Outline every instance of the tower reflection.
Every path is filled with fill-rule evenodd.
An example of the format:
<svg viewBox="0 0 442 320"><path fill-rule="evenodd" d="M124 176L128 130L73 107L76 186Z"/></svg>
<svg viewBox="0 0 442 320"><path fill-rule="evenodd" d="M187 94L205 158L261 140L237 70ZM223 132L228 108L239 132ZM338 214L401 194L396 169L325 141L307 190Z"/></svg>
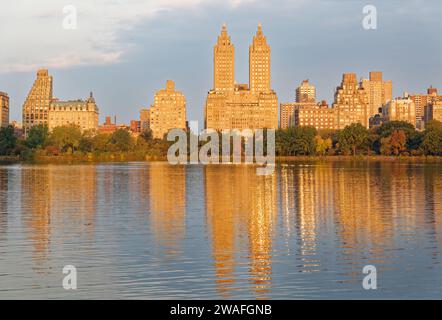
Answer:
<svg viewBox="0 0 442 320"><path fill-rule="evenodd" d="M240 165L236 166L205 166L204 171L207 223L212 245L212 252L215 268L217 289L224 298L230 297L234 281L241 281L236 276L236 270L242 258L235 253L242 252L241 248L245 246L248 253L249 281L257 298L266 298L271 288L271 278L272 268L271 264L272 236L277 212L276 205L276 174L261 176L256 175L256 167Z"/></svg>
<svg viewBox="0 0 442 320"><path fill-rule="evenodd" d="M151 226L157 245L165 249L167 254L174 254L178 252L180 247L180 242L185 238L185 217L186 195L186 167L177 165L170 165L167 163L152 163L149 170Z"/></svg>

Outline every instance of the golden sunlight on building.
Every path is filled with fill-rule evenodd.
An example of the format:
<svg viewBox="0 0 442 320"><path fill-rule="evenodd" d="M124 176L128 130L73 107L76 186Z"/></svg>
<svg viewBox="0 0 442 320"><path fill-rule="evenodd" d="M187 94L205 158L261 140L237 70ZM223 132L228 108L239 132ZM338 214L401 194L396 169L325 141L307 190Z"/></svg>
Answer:
<svg viewBox="0 0 442 320"><path fill-rule="evenodd" d="M392 80L384 81L383 78L382 72L369 72L369 79L363 79L361 83L362 88L367 92L369 105L369 117L373 116L379 113L379 109L383 107L392 100Z"/></svg>
<svg viewBox="0 0 442 320"><path fill-rule="evenodd" d="M316 90L314 86L309 84L308 80L304 80L296 90L296 103L282 103L280 107L280 127L285 129L291 126L312 126L319 130L326 129L342 129L351 124L359 123L368 128L369 124L369 106L368 97L364 89L357 83L356 74L346 72L343 76L342 84L337 89L335 95L335 100L331 109L325 101L316 104L315 99ZM370 76L374 79L374 74Z"/></svg>
<svg viewBox="0 0 442 320"><path fill-rule="evenodd" d="M425 122L427 122L431 120L436 120L442 122L442 101L433 101L425 107Z"/></svg>
<svg viewBox="0 0 442 320"><path fill-rule="evenodd" d="M53 80L52 76L49 76L47 69L40 69L37 73L37 77L27 97L23 106L23 121L22 123L25 136L27 135L31 127L35 125L48 125L48 114L53 92Z"/></svg>
<svg viewBox="0 0 442 320"><path fill-rule="evenodd" d="M414 101L410 97L406 96L408 97L394 99L387 103L387 104L383 109L383 114L386 121L404 121L409 123L416 127L416 109Z"/></svg>
<svg viewBox="0 0 442 320"><path fill-rule="evenodd" d="M166 88L160 90L155 94L154 103L151 107L149 113L150 120L149 123L154 138L162 139L171 129L186 129L186 100L184 95L180 92L175 90L175 85L172 80L168 80L166 84Z"/></svg>
<svg viewBox="0 0 442 320"><path fill-rule="evenodd" d="M423 122L431 120L429 116L430 110L428 110L429 106L433 104L442 102L442 95L438 95L438 89L431 86L427 90L427 94L414 94L410 95L410 99L411 98L415 104L416 109L417 127L423 130Z"/></svg>
<svg viewBox="0 0 442 320"><path fill-rule="evenodd" d="M0 92L0 127L5 127L9 125L9 98L8 94L4 92Z"/></svg>
<svg viewBox="0 0 442 320"><path fill-rule="evenodd" d="M33 125L46 125L51 131L54 127L74 124L79 126L83 130L98 130L98 122L99 110L91 93L90 97L85 101L81 100L63 101L53 98L53 78L49 74L47 69L40 69L37 73L37 77L31 89L23 106L23 130L26 137Z"/></svg>
<svg viewBox="0 0 442 320"><path fill-rule="evenodd" d="M53 100L50 105L48 116L48 128L51 130L56 127L67 125L78 125L82 131L89 130L98 130L98 123L99 111L92 93L91 91L90 97L86 100L65 101Z"/></svg>
<svg viewBox="0 0 442 320"><path fill-rule="evenodd" d="M250 129L269 128L276 129L278 125L278 105L276 93L271 89L270 80L270 47L267 43L266 38L263 34L261 25L258 26L258 30L249 49L249 84L235 84L234 65L234 47L227 33L227 27L223 25L222 30L214 49L214 85L212 90L208 93L205 110L205 128L219 130L226 129Z"/></svg>
<svg viewBox="0 0 442 320"><path fill-rule="evenodd" d="M336 129L342 129L349 125L356 123L359 123L368 129L369 125L369 102L367 93L359 84L354 73L344 73L341 85L336 89L335 98L333 106L337 114L337 122Z"/></svg>

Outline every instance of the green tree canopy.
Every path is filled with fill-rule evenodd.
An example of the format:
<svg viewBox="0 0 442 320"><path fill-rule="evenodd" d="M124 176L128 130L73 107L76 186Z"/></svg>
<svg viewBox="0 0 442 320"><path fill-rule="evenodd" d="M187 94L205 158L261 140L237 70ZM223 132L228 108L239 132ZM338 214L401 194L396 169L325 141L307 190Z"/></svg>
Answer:
<svg viewBox="0 0 442 320"><path fill-rule="evenodd" d="M29 148L33 149L44 146L47 142L49 137L48 128L46 125L34 125L36 126L32 126L28 134L28 136L25 143Z"/></svg>
<svg viewBox="0 0 442 320"><path fill-rule="evenodd" d="M422 142L420 146L421 149L425 155L442 156L442 123L434 120L432 120L426 124L426 129L423 135Z"/></svg>
<svg viewBox="0 0 442 320"><path fill-rule="evenodd" d="M143 139L147 142L151 141L152 139L153 141L153 137L152 130L148 128L149 129L146 129L138 136Z"/></svg>
<svg viewBox="0 0 442 320"><path fill-rule="evenodd" d="M127 130L121 129L117 129L110 137L109 142L114 150L119 151L130 151L133 145L133 140L130 134Z"/></svg>
<svg viewBox="0 0 442 320"><path fill-rule="evenodd" d="M92 151L104 152L107 151L107 146L110 139L110 135L109 134L99 133L92 138Z"/></svg>
<svg viewBox="0 0 442 320"><path fill-rule="evenodd" d="M276 151L278 155L285 156L310 155L314 155L316 150L315 136L317 135L317 130L313 127L305 126L307 127L291 127L287 129L281 129L277 131L275 136L276 142Z"/></svg>
<svg viewBox="0 0 442 320"><path fill-rule="evenodd" d="M49 140L50 144L58 148L64 152L69 151L74 151L79 148L81 139L82 139L82 135L80 127L76 125L68 125L64 126L55 127L52 131L50 135Z"/></svg>
<svg viewBox="0 0 442 320"><path fill-rule="evenodd" d="M339 148L342 153L347 154L351 153L354 155L356 155L358 149L363 148L367 143L368 134L368 130L363 126L359 123L346 126L343 130L339 132L338 137L338 144Z"/></svg>
<svg viewBox="0 0 442 320"><path fill-rule="evenodd" d="M17 139L14 133L14 127L12 126L6 126L8 127L4 127L0 128L0 155L10 155L16 146L17 142Z"/></svg>

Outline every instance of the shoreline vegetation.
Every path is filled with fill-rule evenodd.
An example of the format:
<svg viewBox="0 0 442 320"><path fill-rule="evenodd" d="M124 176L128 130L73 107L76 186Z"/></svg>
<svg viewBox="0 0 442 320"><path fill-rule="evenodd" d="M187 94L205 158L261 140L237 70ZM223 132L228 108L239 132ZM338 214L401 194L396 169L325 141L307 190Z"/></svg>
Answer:
<svg viewBox="0 0 442 320"><path fill-rule="evenodd" d="M380 126L368 129L359 124L353 124L341 130L328 130L318 131L313 127L291 127L287 129L280 129L275 132L275 161L381 161L423 161L442 162L442 123L434 120L427 123L425 131L417 131L414 126L406 122L395 121L386 123ZM89 131L81 132L79 127L72 125L54 128L50 133L46 126L39 125L32 127L26 139L15 136L13 127L0 128L0 162L7 162L50 163L92 162L167 161L168 148L176 142L165 139L154 139L150 130L145 131L134 137L127 130L121 129L117 130L111 134L106 134ZM242 156L245 151L245 141L241 140ZM206 146L206 142L199 141L199 148ZM267 151L266 141L264 145L264 156ZM233 137L230 142L233 150Z"/></svg>
<svg viewBox="0 0 442 320"><path fill-rule="evenodd" d="M102 155L96 158L87 155L79 156L71 156L67 155L55 156L40 156L36 158L24 160L17 156L0 156L0 164L14 164L18 163L33 164L84 164L88 163L92 164L103 163L118 163L141 162L167 162L167 157L147 157L143 159L125 154L114 154L103 157ZM392 156L370 155L344 156L339 155L335 156L275 156L275 163L296 162L377 162L413 162L442 163L442 156ZM224 163L220 162L219 164L236 164L234 163ZM241 161L240 165L245 163ZM209 165L218 165L215 163Z"/></svg>

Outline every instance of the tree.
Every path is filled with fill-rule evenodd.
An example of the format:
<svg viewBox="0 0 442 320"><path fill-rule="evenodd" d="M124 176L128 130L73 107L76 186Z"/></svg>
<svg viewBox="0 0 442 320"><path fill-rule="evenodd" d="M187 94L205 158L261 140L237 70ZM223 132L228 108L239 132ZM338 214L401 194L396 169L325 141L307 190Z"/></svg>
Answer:
<svg viewBox="0 0 442 320"><path fill-rule="evenodd" d="M152 130L148 128L149 129L146 129L138 136L143 139L147 142L148 142L154 139L153 138Z"/></svg>
<svg viewBox="0 0 442 320"><path fill-rule="evenodd" d="M291 127L287 129L281 129L277 131L275 136L276 144L276 151L278 155L285 156L314 155L316 150L315 137L317 134L316 128L307 126L308 127Z"/></svg>
<svg viewBox="0 0 442 320"><path fill-rule="evenodd" d="M424 154L427 155L442 156L442 128L439 124L435 122L430 122L430 126L426 125L426 129L423 135L423 139L420 147Z"/></svg>
<svg viewBox="0 0 442 320"><path fill-rule="evenodd" d="M368 136L368 130L359 123L346 126L343 130L339 132L338 139L338 146L341 152L345 154L351 153L354 155L356 155L358 149L362 148L366 144Z"/></svg>
<svg viewBox="0 0 442 320"><path fill-rule="evenodd" d="M324 156L328 150L332 147L332 139L330 138L324 139L319 135L318 134L315 138L316 149L316 153L320 155Z"/></svg>
<svg viewBox="0 0 442 320"><path fill-rule="evenodd" d="M442 130L442 122L435 120L430 120L425 124L425 128L427 132L431 130L435 130L439 129Z"/></svg>
<svg viewBox="0 0 442 320"><path fill-rule="evenodd" d="M14 133L14 127L12 126L6 126L8 127L4 127L0 128L0 155L10 155L16 146L17 142L17 139Z"/></svg>
<svg viewBox="0 0 442 320"><path fill-rule="evenodd" d="M83 152L92 152L93 150L93 139L95 135L95 130L87 130L85 131L84 131L80 140L79 146L79 150Z"/></svg>
<svg viewBox="0 0 442 320"><path fill-rule="evenodd" d="M93 137L91 141L92 143L92 151L95 151L104 152L107 150L107 146L109 142L110 138L110 135L101 133L99 133Z"/></svg>
<svg viewBox="0 0 442 320"><path fill-rule="evenodd" d="M422 134L418 132L412 124L404 121L392 121L382 124L380 127L376 128L376 133L379 135L380 139L388 137L392 135L395 130L401 130L405 133L407 141L407 149L412 150L418 149L421 143L423 138Z"/></svg>
<svg viewBox="0 0 442 320"><path fill-rule="evenodd" d="M49 141L53 146L57 147L64 152L72 152L78 149L80 145L80 142L82 138L81 130L79 126L75 125L66 125L64 126L60 126L53 129L51 135L50 133Z"/></svg>
<svg viewBox="0 0 442 320"><path fill-rule="evenodd" d="M36 126L32 126L30 130L27 138L25 142L26 146L27 146L32 149L33 149L44 146L46 143L49 137L48 128L46 125L34 125Z"/></svg>
<svg viewBox="0 0 442 320"><path fill-rule="evenodd" d="M392 121L384 123L381 126L376 128L377 134L383 138L393 135L391 134L396 130L403 130L404 132L407 136L411 136L416 133L416 130L414 126L410 123L403 121Z"/></svg>
<svg viewBox="0 0 442 320"><path fill-rule="evenodd" d="M394 130L392 134L388 137L386 137L381 139L381 153L385 155L399 155L407 150L407 138L405 132L402 130Z"/></svg>
<svg viewBox="0 0 442 320"><path fill-rule="evenodd" d="M109 144L111 144L113 148L117 150L118 151L128 151L132 148L133 142L132 138L130 134L127 130L121 129L117 129L111 136L109 140Z"/></svg>

